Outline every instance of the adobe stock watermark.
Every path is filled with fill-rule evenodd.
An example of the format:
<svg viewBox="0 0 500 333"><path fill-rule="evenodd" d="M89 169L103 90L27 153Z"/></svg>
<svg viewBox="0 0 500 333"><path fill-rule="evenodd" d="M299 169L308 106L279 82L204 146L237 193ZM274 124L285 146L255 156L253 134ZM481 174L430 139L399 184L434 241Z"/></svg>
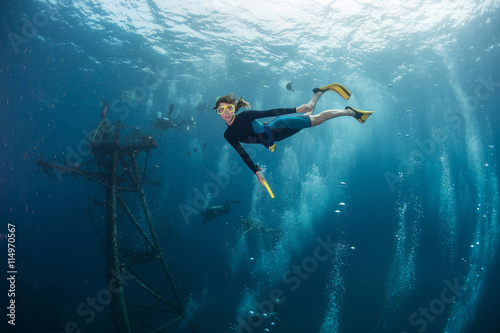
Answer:
<svg viewBox="0 0 500 333"><path fill-rule="evenodd" d="M151 71L143 78L142 85L135 86L131 91L132 97L124 94L117 98L109 105L111 113L114 113L122 121L127 118L130 113L131 109L135 109L145 99L148 94L159 86L165 79L167 75L166 70L160 70L158 65L155 72ZM65 161L68 166L77 166L81 164L85 158L91 155L92 151L92 146L97 146L105 141L105 137L109 137L115 130L115 125L108 123L99 125L99 130L95 133L91 133L84 128L81 132L84 137L76 146L74 150L69 144L65 148L66 152ZM56 173L57 178L59 182L63 181L64 170ZM53 167L57 167L59 163L55 161L51 163ZM93 138L91 142L88 139Z"/></svg>
<svg viewBox="0 0 500 333"><path fill-rule="evenodd" d="M237 330L238 333L252 333L257 328L263 325L266 318L270 318L275 311L275 306L284 304L287 300L286 291L293 292L297 290L301 287L303 281L307 280L311 275L317 271L319 264L327 260L335 251L339 244L332 242L331 235L327 235L326 240L320 237L316 238L317 244L311 256L305 257L299 265L294 264L287 270L283 273L281 281L285 288L276 288L271 291L268 298L259 302L255 300L254 305L257 311L250 311L245 319L238 315L237 321L238 323Z"/></svg>
<svg viewBox="0 0 500 333"><path fill-rule="evenodd" d="M19 46L22 44L27 44L29 40L33 38L37 35L39 31L38 29L42 28L47 25L51 16L50 14L43 10L39 10L32 16L31 20L24 16L21 19L23 23L20 29L20 35L13 32L8 32L7 37L15 54L19 54Z"/></svg>
<svg viewBox="0 0 500 333"><path fill-rule="evenodd" d="M107 287L102 289L97 292L95 297L88 297L76 307L76 313L86 325L90 325L98 315L96 314L103 311L105 307L110 305L113 299L114 295L120 292L128 285L129 281L134 281L134 279L127 274L123 267L120 273L114 270L110 273L114 276L109 281ZM81 333L82 329L76 320L65 322L64 330L56 333ZM118 280L121 282L118 287L115 286Z"/></svg>
<svg viewBox="0 0 500 333"><path fill-rule="evenodd" d="M452 284L447 278L443 282L445 286L441 291L440 296L430 301L427 307L419 307L418 311L412 313L409 317L409 323L412 327L416 327L416 331L419 333L423 333L428 327L428 323L431 323L435 321L437 317L445 311L446 307L454 302L460 294L461 291L465 290L465 286L458 283L458 279L455 277ZM401 333L410 333L406 331L401 331Z"/></svg>
<svg viewBox="0 0 500 333"><path fill-rule="evenodd" d="M415 170L424 164L426 160L436 153L437 147L444 144L449 138L444 131L436 131L431 134L430 138L415 142L416 147L406 159L399 155L399 162L397 172L385 171L384 177L391 191L394 192L398 183L406 181L404 180L413 174ZM482 75L477 78L479 83L474 90L474 96L466 96L466 102L471 109L475 111L480 107L480 103L490 98L497 88L500 88L500 82L494 80L491 73L486 80ZM458 130L463 124L464 120L460 114L452 111L449 111L444 114L444 120L447 127L454 131Z"/></svg>

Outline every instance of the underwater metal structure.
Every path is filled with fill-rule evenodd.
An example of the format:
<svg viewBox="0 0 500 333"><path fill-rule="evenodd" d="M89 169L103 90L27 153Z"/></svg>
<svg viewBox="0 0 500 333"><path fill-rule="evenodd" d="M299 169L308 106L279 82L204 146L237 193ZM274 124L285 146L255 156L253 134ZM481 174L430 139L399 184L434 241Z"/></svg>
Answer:
<svg viewBox="0 0 500 333"><path fill-rule="evenodd" d="M185 319L185 331L196 333L196 329L187 317L185 308L178 291L158 239L153 221L144 192L143 182L151 150L158 147L157 141L150 136L143 134L135 128L127 127L120 124L111 124L104 119L89 131L88 147L93 159L81 165L69 166L67 162L61 163L44 161L42 154L37 162L38 170L42 169L48 175L54 174L61 180L63 175L81 176L103 186L105 190L105 202L98 204L105 209L105 235L103 243L99 231L99 227L92 216L90 207L89 212L106 255L106 276L111 297L111 310L116 333L134 333L132 319L143 333L145 327L152 333L169 331ZM119 229L124 227L118 220L118 207L127 216L137 234L132 244L120 244ZM143 219L137 218L127 202L126 196L135 195L143 212ZM137 157L142 152L146 153L143 170L139 168ZM163 271L164 279L159 278L158 270ZM129 286L131 280L136 283L134 288Z"/></svg>

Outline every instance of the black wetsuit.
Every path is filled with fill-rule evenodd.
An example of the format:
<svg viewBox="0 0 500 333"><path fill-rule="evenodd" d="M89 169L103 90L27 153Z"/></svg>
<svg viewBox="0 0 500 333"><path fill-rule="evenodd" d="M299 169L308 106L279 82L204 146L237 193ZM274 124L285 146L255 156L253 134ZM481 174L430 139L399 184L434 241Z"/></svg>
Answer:
<svg viewBox="0 0 500 333"><path fill-rule="evenodd" d="M289 114L296 113L296 108L282 108L278 109L273 109L265 111L245 111L236 115L234 121L226 130L223 137L230 143L239 154L248 167L255 173L258 169L240 143L247 143L254 144L259 143L269 147L269 142L264 129L264 125L255 119L277 116L281 116L272 120L269 124L274 141L280 141L296 133L302 129L311 126L310 120L309 116L303 114L291 116L282 116Z"/></svg>
<svg viewBox="0 0 500 333"><path fill-rule="evenodd" d="M209 221L218 217L219 216L229 214L230 210L230 204L236 203L240 203L241 201L242 200L232 201L226 200L224 204L224 207L220 206L216 206L210 207L203 211L202 215L204 219L202 223L203 224L204 224Z"/></svg>

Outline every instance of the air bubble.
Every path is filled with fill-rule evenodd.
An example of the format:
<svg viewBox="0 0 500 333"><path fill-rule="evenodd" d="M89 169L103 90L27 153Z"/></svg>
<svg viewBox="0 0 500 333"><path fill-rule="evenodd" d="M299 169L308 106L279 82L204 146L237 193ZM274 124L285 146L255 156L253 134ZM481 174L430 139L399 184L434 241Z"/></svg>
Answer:
<svg viewBox="0 0 500 333"><path fill-rule="evenodd" d="M340 210L335 210L335 213L339 214L340 212L341 214Z"/></svg>

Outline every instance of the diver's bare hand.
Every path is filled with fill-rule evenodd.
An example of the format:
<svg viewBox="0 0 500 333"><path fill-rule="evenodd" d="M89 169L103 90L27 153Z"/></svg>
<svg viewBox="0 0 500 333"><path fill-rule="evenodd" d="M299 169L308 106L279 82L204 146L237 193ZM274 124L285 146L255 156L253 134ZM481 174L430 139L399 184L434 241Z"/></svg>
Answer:
<svg viewBox="0 0 500 333"><path fill-rule="evenodd" d="M259 183L263 185L266 180L265 179L261 173L262 172L258 171L254 174L257 176Z"/></svg>
<svg viewBox="0 0 500 333"><path fill-rule="evenodd" d="M311 106L307 104L304 104L296 108L296 112L299 113L303 113L312 112L312 108Z"/></svg>

